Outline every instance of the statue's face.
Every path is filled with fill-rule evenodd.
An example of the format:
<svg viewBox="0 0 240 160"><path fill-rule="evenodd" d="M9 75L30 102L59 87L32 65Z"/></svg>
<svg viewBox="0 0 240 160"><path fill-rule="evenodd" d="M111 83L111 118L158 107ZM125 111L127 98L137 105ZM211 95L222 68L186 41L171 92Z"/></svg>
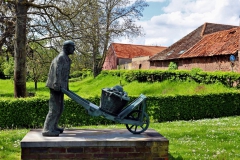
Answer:
<svg viewBox="0 0 240 160"><path fill-rule="evenodd" d="M68 49L69 54L73 54L75 50L75 45L70 45L69 44Z"/></svg>

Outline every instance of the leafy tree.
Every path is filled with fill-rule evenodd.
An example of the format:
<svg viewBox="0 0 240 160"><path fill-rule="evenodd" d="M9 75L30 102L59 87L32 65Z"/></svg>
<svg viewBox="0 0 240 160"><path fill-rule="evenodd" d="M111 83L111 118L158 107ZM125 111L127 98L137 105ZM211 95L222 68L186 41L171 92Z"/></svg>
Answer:
<svg viewBox="0 0 240 160"><path fill-rule="evenodd" d="M145 0L137 0L133 2L130 0L42 0L0 0L0 9L1 18L0 23L2 27L1 32L0 47L5 46L12 54L14 45L14 97L26 97L26 79L28 70L27 69L27 57L37 58L36 56L31 54L37 54L29 44L33 42L44 48L50 48L58 52L60 51L64 40L71 39L76 42L76 51L80 57L86 60L85 64L81 66L74 64L80 68L92 66L94 72L94 76L97 76L100 72L106 56L108 46L115 38L126 37L133 37L142 35L142 30L141 26L136 25L135 21L141 17L144 7L148 6ZM47 41L47 45L43 45L42 41Z"/></svg>
<svg viewBox="0 0 240 160"><path fill-rule="evenodd" d="M81 37L79 40L83 43L78 44L84 44L85 48L79 51L84 54L89 53L92 58L92 66L95 78L101 71L104 63L107 51L109 45L114 39L124 37L130 38L143 35L142 27L135 24L136 20L142 17L142 10L149 5L143 0L138 0L134 1L128 0L90 0L88 5L86 9L88 16L83 19L82 21L78 21L77 25L81 26L84 31L80 33Z"/></svg>
<svg viewBox="0 0 240 160"><path fill-rule="evenodd" d="M52 60L56 55L57 53L52 49L44 48L35 43L30 43L28 49L29 49L27 59L27 75L28 79L30 79L34 81L35 85L35 90L37 90L37 83L40 81L46 81L50 65Z"/></svg>
<svg viewBox="0 0 240 160"><path fill-rule="evenodd" d="M4 70L4 66L3 65L5 61L3 57L1 55L0 58L0 79L5 79Z"/></svg>
<svg viewBox="0 0 240 160"><path fill-rule="evenodd" d="M14 15L13 14L12 10L13 6L9 3L10 4L6 4L4 1L0 0L0 5L1 3L0 10L0 47L0 56L3 56L3 53L8 53L6 54L6 58L8 61L8 56L9 52L13 57L14 53L13 41L15 30L15 23L16 19Z"/></svg>
<svg viewBox="0 0 240 160"><path fill-rule="evenodd" d="M2 26L5 26L4 32L1 33L7 33L7 28L11 28L12 32L8 34L8 36L2 38L0 44L1 48L4 44L6 45L8 39L15 35L13 42L14 44L14 82L14 97L27 97L26 88L26 79L27 71L26 66L27 48L26 44L30 42L40 42L43 40L49 40L49 45L54 46L56 50L60 49L60 44L62 44L63 39L67 39L70 38L76 28L70 19L73 19L82 7L78 5L81 1L82 6L89 1L85 0L81 0L77 3L73 0L46 0L42 1L38 0L1 0L1 9L0 13L5 16L3 16L0 22ZM10 21L11 19L14 25L7 25ZM15 25L15 29L14 27L11 27Z"/></svg>
<svg viewBox="0 0 240 160"><path fill-rule="evenodd" d="M14 74L14 60L12 56L8 61L3 62L2 66L3 68L4 75L9 77L12 78L13 78Z"/></svg>
<svg viewBox="0 0 240 160"><path fill-rule="evenodd" d="M177 64L174 62L170 62L169 67L168 65L168 70L177 70L178 68Z"/></svg>

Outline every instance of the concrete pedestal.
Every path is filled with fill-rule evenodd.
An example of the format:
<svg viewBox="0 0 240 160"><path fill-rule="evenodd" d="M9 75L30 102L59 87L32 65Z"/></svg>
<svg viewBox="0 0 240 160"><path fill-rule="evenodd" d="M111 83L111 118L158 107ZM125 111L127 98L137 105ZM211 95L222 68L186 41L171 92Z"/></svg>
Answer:
<svg viewBox="0 0 240 160"><path fill-rule="evenodd" d="M154 130L150 129L141 134L134 134L130 133L127 129L106 129L102 130L80 129L70 129L65 131L57 137L43 137L40 130L32 130L22 139L21 144L21 159L25 160L44 159L94 159L112 159L119 160L117 159L140 160L168 160L168 149L169 141L164 137Z"/></svg>

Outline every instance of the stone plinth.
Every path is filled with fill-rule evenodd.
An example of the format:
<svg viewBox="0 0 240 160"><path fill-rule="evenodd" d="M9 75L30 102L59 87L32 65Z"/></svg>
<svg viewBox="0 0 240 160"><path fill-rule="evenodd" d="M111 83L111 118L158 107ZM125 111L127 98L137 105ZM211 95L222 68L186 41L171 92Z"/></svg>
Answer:
<svg viewBox="0 0 240 160"><path fill-rule="evenodd" d="M43 137L41 134L41 130L32 130L22 139L21 144L21 159L25 160L44 159L108 159L123 160L121 159L136 160L168 160L168 149L169 141L164 137L154 130L150 129L141 134L134 134L130 133L127 129L106 129L102 130L80 129L70 129L65 131L58 137Z"/></svg>

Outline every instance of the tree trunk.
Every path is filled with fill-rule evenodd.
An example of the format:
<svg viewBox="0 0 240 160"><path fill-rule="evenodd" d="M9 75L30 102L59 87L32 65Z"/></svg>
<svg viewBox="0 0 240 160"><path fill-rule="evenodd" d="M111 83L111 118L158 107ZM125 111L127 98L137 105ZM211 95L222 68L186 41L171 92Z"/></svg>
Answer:
<svg viewBox="0 0 240 160"><path fill-rule="evenodd" d="M35 85L34 89L35 87L35 91L37 91L38 87L37 85L38 81L34 81L34 87Z"/></svg>
<svg viewBox="0 0 240 160"><path fill-rule="evenodd" d="M97 72L97 68L96 55L98 53L96 48L94 46L93 53L93 72L94 78L96 78L98 74Z"/></svg>
<svg viewBox="0 0 240 160"><path fill-rule="evenodd" d="M26 0L18 0L16 6L16 22L15 37L14 58L15 58L14 65L14 97L17 98L21 97L25 97L27 96L26 87L26 29L27 11L27 7L25 4Z"/></svg>

